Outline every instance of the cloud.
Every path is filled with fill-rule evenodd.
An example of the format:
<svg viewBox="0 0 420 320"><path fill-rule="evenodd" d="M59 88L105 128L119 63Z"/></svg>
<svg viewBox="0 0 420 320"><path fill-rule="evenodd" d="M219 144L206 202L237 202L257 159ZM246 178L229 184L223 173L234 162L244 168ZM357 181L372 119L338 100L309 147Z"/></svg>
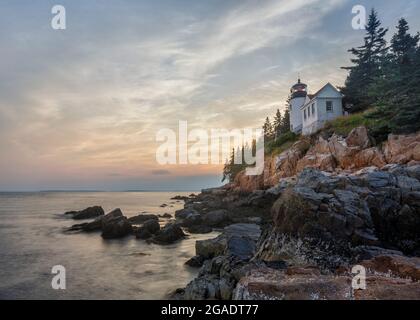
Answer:
<svg viewBox="0 0 420 320"><path fill-rule="evenodd" d="M98 6L96 2L62 0L62 4L68 8L68 29L64 32L53 31L49 26L49 1L39 1L23 6L10 2L0 4L0 38L2 42L2 58L0 62L0 174L0 188L6 189L11 185L38 184L79 179L80 183L99 181L104 176L117 180L118 176L109 176L110 171L128 177L162 179L168 176L219 175L221 166L177 167L162 170L155 161L156 133L161 128L177 129L178 120L187 120L190 129L259 127L265 117L284 107L290 85L299 71L314 92L327 80L340 85L345 77L345 71L338 69L349 61L345 48L357 45L361 37L350 28L351 0L289 0L203 1L129 1L108 3ZM412 1L410 5L414 16L420 8ZM389 6L380 1L375 6Z"/></svg>

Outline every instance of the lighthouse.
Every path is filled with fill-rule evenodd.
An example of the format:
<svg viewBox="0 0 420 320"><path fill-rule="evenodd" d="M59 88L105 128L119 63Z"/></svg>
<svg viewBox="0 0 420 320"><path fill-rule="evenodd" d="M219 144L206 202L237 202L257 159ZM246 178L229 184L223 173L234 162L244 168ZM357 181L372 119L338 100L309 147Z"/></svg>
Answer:
<svg viewBox="0 0 420 320"><path fill-rule="evenodd" d="M300 77L297 83L293 85L290 91L291 95L290 96L290 130L295 133L302 133L302 121L301 108L304 104L306 100L307 94L307 85L301 82Z"/></svg>

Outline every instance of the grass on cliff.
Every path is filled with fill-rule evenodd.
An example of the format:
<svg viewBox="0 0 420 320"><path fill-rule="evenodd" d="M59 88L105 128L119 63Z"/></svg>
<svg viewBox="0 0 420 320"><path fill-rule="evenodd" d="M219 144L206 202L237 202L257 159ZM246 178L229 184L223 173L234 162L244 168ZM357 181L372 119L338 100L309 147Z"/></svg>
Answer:
<svg viewBox="0 0 420 320"><path fill-rule="evenodd" d="M335 133L338 135L347 136L350 132L353 129L360 126L365 126L369 128L373 126L373 121L366 117L367 113L357 113L346 116L343 116L327 122L324 127L321 131Z"/></svg>
<svg viewBox="0 0 420 320"><path fill-rule="evenodd" d="M379 143L385 140L388 134L383 130L384 126L384 120L373 119L370 115L374 109L370 109L364 112L352 114L340 117L326 123L323 127L311 136L314 137L324 134L330 136L335 133L336 135L347 136L350 132L353 129L360 126L366 126L370 134L370 135L374 137L377 143ZM303 137L292 132L288 132L283 134L282 134L274 140L267 142L265 146L265 153L268 155L277 155L288 149L297 141Z"/></svg>
<svg viewBox="0 0 420 320"><path fill-rule="evenodd" d="M388 131L384 130L385 127L386 129L385 120L381 119L374 119L371 115L374 109L369 109L364 112L352 114L334 119L334 120L326 122L325 126L312 136L316 136L323 133L327 133L327 135L331 135L334 133L343 136L347 136L350 132L353 129L360 126L365 126L368 130L370 135L375 138L376 142L379 143L387 139Z"/></svg>
<svg viewBox="0 0 420 320"><path fill-rule="evenodd" d="M277 137L277 139L268 142L265 146L265 153L269 155L276 155L281 153L289 148L298 140L300 136L292 132L286 132L288 133L284 133Z"/></svg>

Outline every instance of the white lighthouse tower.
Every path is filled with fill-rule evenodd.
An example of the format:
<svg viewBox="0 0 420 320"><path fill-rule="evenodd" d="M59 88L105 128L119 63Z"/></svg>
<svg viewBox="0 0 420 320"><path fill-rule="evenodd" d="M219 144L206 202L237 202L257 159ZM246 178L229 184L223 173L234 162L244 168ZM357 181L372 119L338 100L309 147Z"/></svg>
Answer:
<svg viewBox="0 0 420 320"><path fill-rule="evenodd" d="M304 104L306 100L307 94L307 85L301 82L300 77L297 83L291 87L290 106L290 130L295 133L302 133L302 123L303 123L301 110L300 109Z"/></svg>

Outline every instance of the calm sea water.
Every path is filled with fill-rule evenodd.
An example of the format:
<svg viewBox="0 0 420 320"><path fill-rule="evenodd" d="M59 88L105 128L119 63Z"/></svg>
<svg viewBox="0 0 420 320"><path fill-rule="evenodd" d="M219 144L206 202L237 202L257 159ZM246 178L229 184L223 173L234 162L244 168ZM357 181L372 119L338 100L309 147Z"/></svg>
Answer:
<svg viewBox="0 0 420 320"><path fill-rule="evenodd" d="M124 214L129 217L144 211L150 213L172 213L182 207L182 203L171 201L171 197L177 194L186 195L186 193L148 192L118 192L78 193L48 192L46 193L18 193L0 194L0 299L162 299L174 289L185 286L196 274L197 270L184 265L186 261L195 254L195 240L216 237L216 233L204 235L192 235L186 240L166 246L148 244L142 240L137 240L133 237L115 240L103 240L99 233L85 234L67 234L62 231L76 222L62 215L65 211L82 209L94 205L100 205L108 212L115 208L121 208ZM67 290L54 290L51 286L52 275L51 270L54 265L63 265L66 269ZM164 208L159 207L164 203L171 206Z"/></svg>

